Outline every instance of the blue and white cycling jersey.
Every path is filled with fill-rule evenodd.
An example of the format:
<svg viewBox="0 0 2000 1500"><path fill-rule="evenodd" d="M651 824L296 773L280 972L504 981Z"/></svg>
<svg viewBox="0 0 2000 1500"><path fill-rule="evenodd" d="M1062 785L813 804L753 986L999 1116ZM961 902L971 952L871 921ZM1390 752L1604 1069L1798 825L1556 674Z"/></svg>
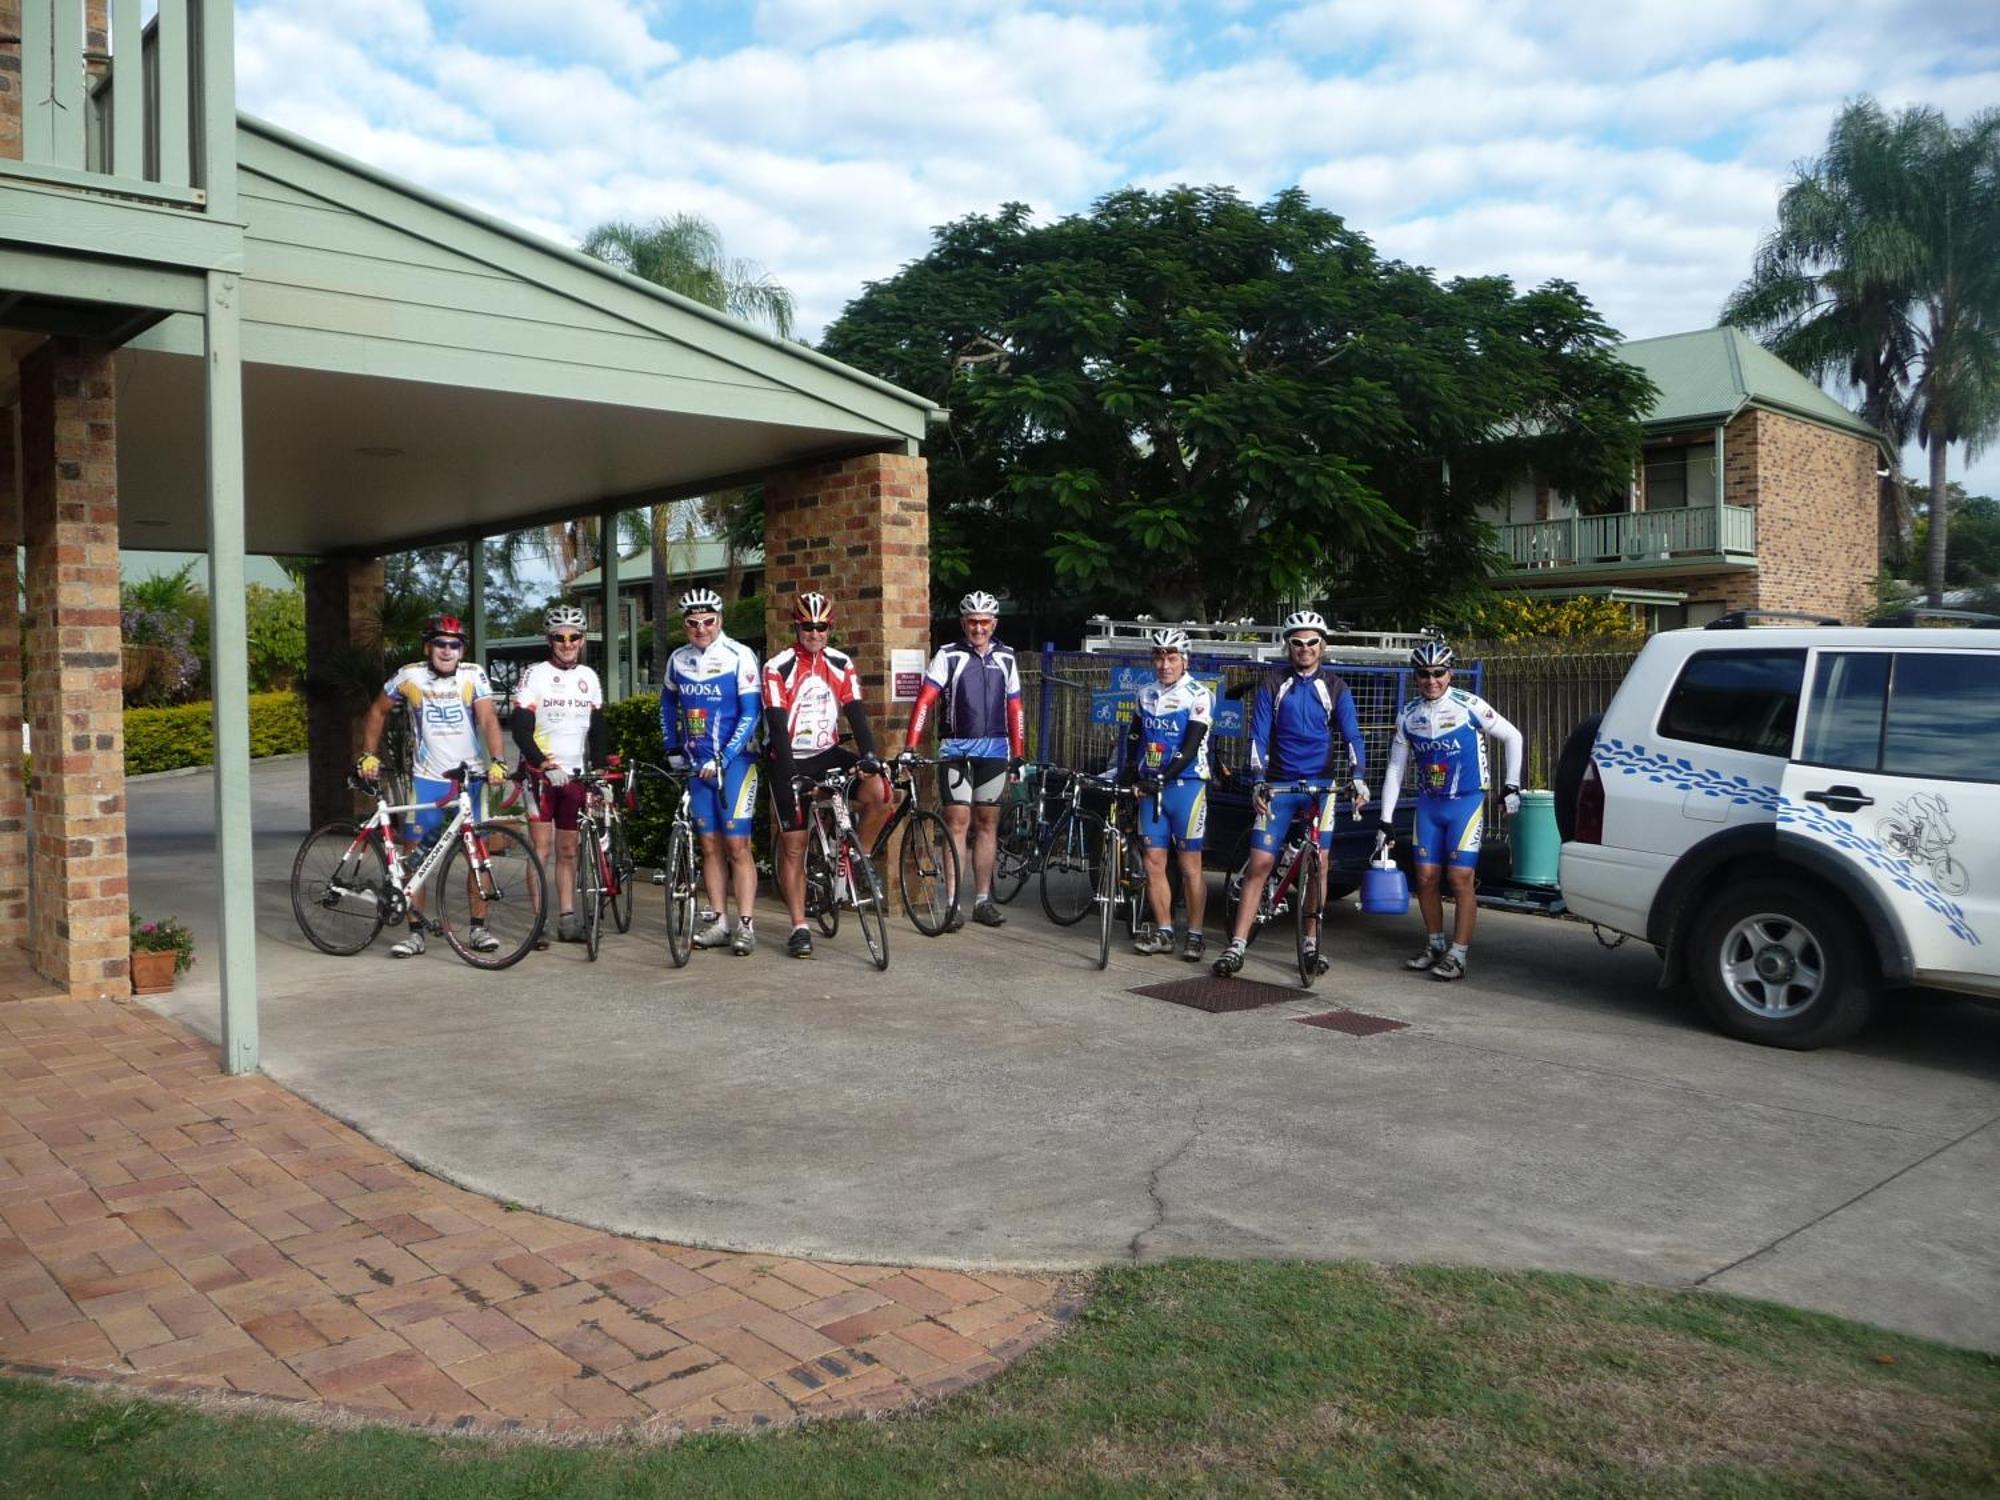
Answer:
<svg viewBox="0 0 2000 1500"><path fill-rule="evenodd" d="M714 759L726 765L747 755L761 714L761 667L752 651L721 634L704 649L687 643L674 651L669 659L660 702L662 744L667 751L682 750L696 765Z"/></svg>
<svg viewBox="0 0 2000 1500"><path fill-rule="evenodd" d="M1418 797L1447 798L1482 794L1489 786L1488 734L1502 741L1508 751L1508 781L1518 781L1522 736L1479 696L1454 688L1434 700L1417 697L1405 703L1398 715L1390 752L1390 767L1400 771L1406 763L1410 769L1410 785Z"/></svg>
<svg viewBox="0 0 2000 1500"><path fill-rule="evenodd" d="M1363 775L1365 750L1353 697L1341 676L1324 666L1308 675L1285 668L1267 675L1258 687L1252 711L1248 750L1250 769L1259 780L1331 779L1340 780Z"/></svg>
<svg viewBox="0 0 2000 1500"><path fill-rule="evenodd" d="M1154 681L1143 685L1134 695L1134 726L1130 738L1135 741L1138 764L1131 768L1142 776L1157 777L1179 754L1193 725L1212 725L1213 699L1209 689L1186 674L1170 686ZM1208 735L1204 733L1190 761L1173 777L1175 783L1210 779Z"/></svg>
<svg viewBox="0 0 2000 1500"><path fill-rule="evenodd" d="M946 758L1005 758L1024 754L1025 738L1020 679L1014 650L996 641L982 654L965 641L950 643L935 653L922 680L906 733L906 745L916 747L930 718L936 717L940 738L939 755Z"/></svg>

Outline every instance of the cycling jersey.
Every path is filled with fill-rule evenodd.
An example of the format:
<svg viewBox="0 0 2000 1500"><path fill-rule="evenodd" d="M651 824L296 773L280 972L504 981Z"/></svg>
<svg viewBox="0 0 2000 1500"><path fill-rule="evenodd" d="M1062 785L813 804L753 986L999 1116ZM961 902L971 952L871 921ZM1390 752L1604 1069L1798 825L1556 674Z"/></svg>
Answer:
<svg viewBox="0 0 2000 1500"><path fill-rule="evenodd" d="M484 764L486 759L476 728L474 704L492 699L492 691L484 670L476 664L462 662L453 674L439 675L423 660L403 666L384 686L384 695L407 706L416 742L413 773L421 778L442 779L465 763Z"/></svg>
<svg viewBox="0 0 2000 1500"><path fill-rule="evenodd" d="M669 657L660 703L662 744L667 751L682 750L698 764L717 759L725 765L746 758L759 720L759 667L754 653L739 643L720 635L704 649L685 643Z"/></svg>
<svg viewBox="0 0 2000 1500"><path fill-rule="evenodd" d="M1365 750L1353 697L1343 679L1329 668L1322 667L1307 675L1284 667L1267 675L1258 686L1252 712L1248 751L1250 769L1259 780L1343 779L1363 773Z"/></svg>
<svg viewBox="0 0 2000 1500"><path fill-rule="evenodd" d="M1210 775L1208 738L1212 721L1213 694L1191 676L1185 675L1170 686L1156 681L1144 684L1134 696L1133 715L1127 737L1126 768L1134 774L1173 782L1206 781ZM1191 738L1194 742L1191 754L1184 754Z"/></svg>
<svg viewBox="0 0 2000 1500"><path fill-rule="evenodd" d="M1518 784L1522 745L1520 732L1477 696L1454 687L1435 700L1416 697L1399 710L1388 764L1394 785L1400 788L1406 765L1414 771L1414 790L1419 797L1456 797L1483 793L1490 784L1486 735L1500 740L1507 749L1507 784ZM1384 818L1394 809L1385 783Z"/></svg>
<svg viewBox="0 0 2000 1500"><path fill-rule="evenodd" d="M547 659L533 663L522 672L514 696L515 710L528 710L534 715L533 742L545 765L552 762L572 772L584 768L593 712L603 709L604 700L600 682L594 670L580 662L566 669Z"/></svg>
<svg viewBox="0 0 2000 1500"><path fill-rule="evenodd" d="M1021 686L1014 650L996 641L983 654L962 640L939 649L926 670L906 733L906 746L916 747L935 707L939 728L941 757L1000 758L1025 754L1025 734Z"/></svg>
<svg viewBox="0 0 2000 1500"><path fill-rule="evenodd" d="M860 679L849 656L829 647L813 653L792 646L771 659L763 668L763 701L766 709L781 712L792 756L802 758L834 748L839 742L841 709L862 699Z"/></svg>

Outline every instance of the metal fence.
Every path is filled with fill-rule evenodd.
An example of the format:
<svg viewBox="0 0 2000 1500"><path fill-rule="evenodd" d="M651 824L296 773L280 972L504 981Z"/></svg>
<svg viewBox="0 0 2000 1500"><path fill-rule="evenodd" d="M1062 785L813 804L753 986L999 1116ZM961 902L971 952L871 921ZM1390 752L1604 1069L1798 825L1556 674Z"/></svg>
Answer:
<svg viewBox="0 0 2000 1500"><path fill-rule="evenodd" d="M1523 785L1551 788L1561 747L1580 720L1604 712L1641 647L1636 643L1618 649L1572 653L1510 644L1460 653L1477 655L1484 670L1485 687L1476 690L1523 732L1526 748Z"/></svg>

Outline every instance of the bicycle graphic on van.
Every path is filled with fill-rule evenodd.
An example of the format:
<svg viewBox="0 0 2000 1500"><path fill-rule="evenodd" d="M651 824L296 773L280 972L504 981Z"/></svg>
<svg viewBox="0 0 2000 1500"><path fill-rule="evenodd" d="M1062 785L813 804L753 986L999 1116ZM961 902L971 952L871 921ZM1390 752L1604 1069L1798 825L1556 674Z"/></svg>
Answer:
<svg viewBox="0 0 2000 1500"><path fill-rule="evenodd" d="M1880 843L1890 853L1912 865L1927 868L1934 884L1946 895L1960 896L1969 889L1969 876L1964 866L1949 854L1957 836L1948 819L1948 807L1942 797L1922 792L1912 796L1879 821L1877 831Z"/></svg>

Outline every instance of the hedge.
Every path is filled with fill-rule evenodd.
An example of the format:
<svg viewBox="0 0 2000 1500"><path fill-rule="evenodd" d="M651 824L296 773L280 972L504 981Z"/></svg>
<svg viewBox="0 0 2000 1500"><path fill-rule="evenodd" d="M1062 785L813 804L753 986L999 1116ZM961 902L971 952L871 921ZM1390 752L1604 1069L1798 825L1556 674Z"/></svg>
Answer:
<svg viewBox="0 0 2000 1500"><path fill-rule="evenodd" d="M212 703L197 702L169 707L127 709L124 713L124 763L127 776L213 763ZM273 692L249 696L250 751L253 758L303 752L308 748L304 701L292 692Z"/></svg>

